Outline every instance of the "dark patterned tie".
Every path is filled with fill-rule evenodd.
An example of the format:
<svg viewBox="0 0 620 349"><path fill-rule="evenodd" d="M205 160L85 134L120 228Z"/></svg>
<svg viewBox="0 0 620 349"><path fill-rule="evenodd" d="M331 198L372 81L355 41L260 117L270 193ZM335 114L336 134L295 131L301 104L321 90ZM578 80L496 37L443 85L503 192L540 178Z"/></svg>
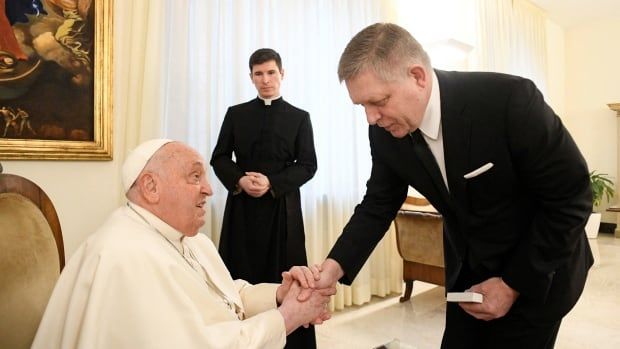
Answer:
<svg viewBox="0 0 620 349"><path fill-rule="evenodd" d="M424 166L428 174L437 188L438 191L447 198L448 192L439 167L435 158L423 137L421 131L418 129L410 134L413 142L415 152Z"/></svg>

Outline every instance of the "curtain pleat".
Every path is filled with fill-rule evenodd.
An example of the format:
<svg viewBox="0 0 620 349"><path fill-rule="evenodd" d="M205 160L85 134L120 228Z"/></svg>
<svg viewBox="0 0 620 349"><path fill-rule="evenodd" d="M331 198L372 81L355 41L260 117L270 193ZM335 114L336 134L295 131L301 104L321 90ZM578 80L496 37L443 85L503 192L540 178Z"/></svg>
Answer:
<svg viewBox="0 0 620 349"><path fill-rule="evenodd" d="M476 47L478 66L473 66L472 69L501 72L526 77L534 81L540 90L545 94L547 87L547 58L546 25L547 17L545 12L524 0L478 0L478 43Z"/></svg>

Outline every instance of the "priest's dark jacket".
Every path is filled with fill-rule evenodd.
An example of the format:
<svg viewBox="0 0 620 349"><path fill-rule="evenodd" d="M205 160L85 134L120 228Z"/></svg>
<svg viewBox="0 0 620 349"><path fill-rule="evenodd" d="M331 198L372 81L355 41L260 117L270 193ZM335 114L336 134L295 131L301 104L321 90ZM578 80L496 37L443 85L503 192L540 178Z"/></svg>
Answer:
<svg viewBox="0 0 620 349"><path fill-rule="evenodd" d="M400 140L376 125L369 127L372 168L365 195L328 256L339 262L345 273L341 281L351 283L376 245L387 230L404 200L409 184L426 197L444 217L444 252L447 291L463 291L468 287L492 277L500 277L520 294L511 311L517 311L533 321L552 321L560 319L573 307L582 292L593 257L583 229L593 207L587 164L561 120L545 102L542 95L532 81L519 77L494 73L435 71L439 84L445 165L448 187L444 183L436 162L419 130ZM468 283L458 284L459 277L465 269L471 277ZM488 169L476 176L465 176L476 169Z"/></svg>
<svg viewBox="0 0 620 349"><path fill-rule="evenodd" d="M299 188L313 177L317 169L317 162L309 113L293 106L279 97L268 105L260 98L228 108L210 163L219 179L228 191L219 245L219 252L233 278L246 280L252 283L271 282L281 283L281 273L296 265L307 265L304 230ZM250 197L237 186L239 179L250 171L259 172L267 176L271 185L270 191L259 198ZM287 338L287 347L296 348L315 347L314 329L300 328ZM307 333L306 338L298 338L299 333Z"/></svg>

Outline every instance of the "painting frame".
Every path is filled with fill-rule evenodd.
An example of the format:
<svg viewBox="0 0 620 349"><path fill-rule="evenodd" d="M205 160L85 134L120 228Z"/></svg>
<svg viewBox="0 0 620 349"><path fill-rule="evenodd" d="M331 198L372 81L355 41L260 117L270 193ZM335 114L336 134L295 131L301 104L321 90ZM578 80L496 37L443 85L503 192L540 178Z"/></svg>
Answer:
<svg viewBox="0 0 620 349"><path fill-rule="evenodd" d="M113 61L113 0L92 0L91 4L94 8L94 35L93 42L94 52L92 64L92 79L94 95L92 100L93 108L92 140L39 139L0 138L0 159L15 160L112 160L113 144L112 140L113 130L113 96L112 91Z"/></svg>

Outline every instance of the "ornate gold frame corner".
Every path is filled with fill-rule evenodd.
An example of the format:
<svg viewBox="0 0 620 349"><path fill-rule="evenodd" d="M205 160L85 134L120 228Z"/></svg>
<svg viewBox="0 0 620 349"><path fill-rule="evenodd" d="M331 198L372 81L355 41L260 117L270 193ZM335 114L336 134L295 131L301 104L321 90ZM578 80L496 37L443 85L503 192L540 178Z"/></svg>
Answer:
<svg viewBox="0 0 620 349"><path fill-rule="evenodd" d="M113 64L113 0L94 0L95 12L95 19L94 23L95 31L94 43L95 51L93 66L94 100L94 110L93 141L49 140L0 138L0 159L19 160L112 160L113 148L113 93L112 88Z"/></svg>

